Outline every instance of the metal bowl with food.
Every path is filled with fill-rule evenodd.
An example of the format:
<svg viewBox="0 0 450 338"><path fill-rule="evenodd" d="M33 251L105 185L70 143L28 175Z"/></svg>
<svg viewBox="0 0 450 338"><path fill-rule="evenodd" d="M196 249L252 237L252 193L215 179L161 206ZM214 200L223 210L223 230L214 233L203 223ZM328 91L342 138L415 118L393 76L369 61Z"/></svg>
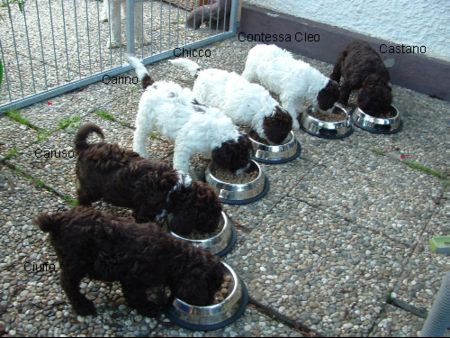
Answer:
<svg viewBox="0 0 450 338"><path fill-rule="evenodd" d="M248 294L247 289L244 283L230 266L222 262L226 271L224 283L227 283L227 296L222 295L216 296L216 303L208 306L197 306L189 304L180 299L175 298L167 314L170 320L180 326L187 329L203 331L214 330L227 326L239 318L244 313L248 300Z"/></svg>
<svg viewBox="0 0 450 338"><path fill-rule="evenodd" d="M353 121L356 126L364 130L368 131L372 133L383 134L391 134L396 133L400 131L402 127L402 123L398 109L395 106L391 105L390 110L387 115L387 117L375 117L370 115L366 113L358 107L355 108L352 115Z"/></svg>
<svg viewBox="0 0 450 338"><path fill-rule="evenodd" d="M181 240L189 242L194 245L208 250L214 254L222 257L229 253L233 248L236 242L237 238L236 230L234 224L222 210L222 214L219 226L216 232L211 234L198 234L187 236L182 236L172 231L170 234L174 237Z"/></svg>
<svg viewBox="0 0 450 338"><path fill-rule="evenodd" d="M341 139L347 137L353 132L351 116L346 108L339 104L335 104L332 112L326 112L312 107L314 106L309 106L300 116L299 120L301 128L309 134L318 137L328 139Z"/></svg>
<svg viewBox="0 0 450 338"><path fill-rule="evenodd" d="M206 181L217 193L222 203L231 204L248 204L257 201L266 195L269 189L269 181L259 164L252 159L247 169L241 175L237 176L229 172L227 173L216 168L211 163L206 170Z"/></svg>
<svg viewBox="0 0 450 338"><path fill-rule="evenodd" d="M253 147L254 151L254 159L260 163L269 164L279 164L289 162L299 157L301 152L301 147L293 132L291 131L283 142L282 144L270 144L259 138L253 130L248 135Z"/></svg>

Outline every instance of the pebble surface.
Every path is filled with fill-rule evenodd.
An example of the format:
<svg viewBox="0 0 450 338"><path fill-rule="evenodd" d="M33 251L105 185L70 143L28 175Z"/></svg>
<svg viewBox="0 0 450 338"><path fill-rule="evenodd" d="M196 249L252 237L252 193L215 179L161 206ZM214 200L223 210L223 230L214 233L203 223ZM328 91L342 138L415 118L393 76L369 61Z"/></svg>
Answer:
<svg viewBox="0 0 450 338"><path fill-rule="evenodd" d="M225 259L239 274L247 285L252 298L292 321L296 321L326 335L361 336L417 335L422 322L412 314L386 304L387 295L393 291L402 299L418 307L429 308L440 283L442 274L450 269L448 259L428 252L427 243L431 236L449 233L449 216L448 187L440 179L407 166L397 154L413 155L415 160L443 173L450 173L445 141L449 104L394 86L395 104L404 115L404 130L399 134L388 136L373 135L357 129L349 138L338 141L321 140L300 132L294 133L302 146L301 158L283 165L262 165L271 183L271 190L265 198L250 205L223 207L236 225L238 233L236 248ZM80 288L96 305L97 317L79 317L73 312L59 284L59 264L46 236L31 221L40 212L53 212L70 207L60 196L76 197L75 159L36 159L34 152L37 147L48 149L71 149L76 125L63 130L58 129L58 120L77 114L81 117L78 123L93 122L104 128L106 140L131 149L134 119L141 92L136 86L113 86L97 83L79 91L55 98L53 107L40 103L20 111L35 125L53 132L38 143L36 131L4 117L0 118L0 159L14 146L19 153L0 164L0 243L3 254L0 259L0 336L275 336L301 336L302 332L283 321L268 317L258 305L249 305L244 315L228 327L213 332L196 332L178 328L163 316L157 319L143 317L127 305L119 285L83 279ZM254 44L231 39L211 45L212 57L198 60L202 67L217 67L242 73L247 52ZM182 86L192 86L193 79L163 61L151 66L153 78L178 81ZM149 152L158 160L172 160L173 143L156 134L149 139ZM95 207L119 215L130 215L128 210L97 203ZM331 65L299 56L325 73L330 73ZM29 271L28 262L42 268L44 263L54 264L56 271ZM108 111L115 121L105 120L94 113L98 110ZM26 178L12 168L17 167L33 179ZM42 184L58 192L59 196L42 188Z"/></svg>

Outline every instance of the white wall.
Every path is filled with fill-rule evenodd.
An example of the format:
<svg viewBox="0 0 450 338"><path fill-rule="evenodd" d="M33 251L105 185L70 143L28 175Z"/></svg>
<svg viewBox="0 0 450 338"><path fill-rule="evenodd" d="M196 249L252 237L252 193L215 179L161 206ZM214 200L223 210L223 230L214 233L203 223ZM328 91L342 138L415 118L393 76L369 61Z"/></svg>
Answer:
<svg viewBox="0 0 450 338"><path fill-rule="evenodd" d="M251 4L271 9L276 11L343 28L356 32L401 44L425 45L427 50L425 55L450 61L450 0L321 0L244 0L245 3Z"/></svg>

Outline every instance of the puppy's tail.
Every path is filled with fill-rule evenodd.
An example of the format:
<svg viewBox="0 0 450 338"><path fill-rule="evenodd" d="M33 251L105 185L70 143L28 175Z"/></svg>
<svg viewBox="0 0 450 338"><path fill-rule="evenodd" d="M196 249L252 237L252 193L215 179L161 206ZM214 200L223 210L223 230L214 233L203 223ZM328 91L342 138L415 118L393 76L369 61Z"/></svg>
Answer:
<svg viewBox="0 0 450 338"><path fill-rule="evenodd" d="M130 65L132 65L135 69L136 73L138 77L141 82L143 89L145 89L149 86L153 84L154 82L151 78L147 70L140 60L135 57L128 55L127 57L129 61Z"/></svg>
<svg viewBox="0 0 450 338"><path fill-rule="evenodd" d="M75 143L75 150L78 155L82 150L88 149L89 145L87 141L88 136L93 132L94 132L98 135L103 139L104 139L104 135L100 127L92 123L88 123L82 126L81 126L76 135L74 143Z"/></svg>
<svg viewBox="0 0 450 338"><path fill-rule="evenodd" d="M58 227L60 220L57 214L50 215L50 214L45 213L40 215L34 219L34 223L39 226L39 228L43 231L52 233L59 228Z"/></svg>
<svg viewBox="0 0 450 338"><path fill-rule="evenodd" d="M177 58L179 59L169 60L169 62L176 66L186 69L192 75L190 76L196 77L202 68L195 62L189 59L183 58Z"/></svg>

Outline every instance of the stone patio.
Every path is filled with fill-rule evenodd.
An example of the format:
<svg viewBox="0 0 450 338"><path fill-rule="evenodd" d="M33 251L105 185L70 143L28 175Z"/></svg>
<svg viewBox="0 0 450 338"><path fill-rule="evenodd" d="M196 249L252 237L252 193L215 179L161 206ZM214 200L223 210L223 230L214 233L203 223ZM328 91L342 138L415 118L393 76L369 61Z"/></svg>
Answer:
<svg viewBox="0 0 450 338"><path fill-rule="evenodd" d="M139 85L108 85L97 83L83 89L22 109L19 114L30 122L23 125L6 116L0 117L0 198L3 210L0 214L0 238L3 254L0 260L0 335L57 336L302 336L307 334L350 336L415 336L422 327L423 319L387 303L390 293L416 307L429 309L445 272L450 270L450 259L429 252L427 244L431 236L450 234L449 178L450 173L449 104L400 87L394 87L394 100L403 117L404 131L394 135L374 135L358 129L348 138L336 141L317 139L301 131L295 133L302 146L302 157L288 164L262 166L270 179L271 189L264 199L246 206L223 206L238 227L238 241L236 247L225 259L240 275L247 285L252 299L244 315L229 327L211 332L194 332L179 328L163 316L157 319L144 318L128 307L117 284L110 288L102 283L86 280L81 287L95 301L99 314L96 318L76 316L67 301L55 273L27 273L22 266L26 262L56 262L55 255L45 236L32 223L33 216L45 211L53 212L71 206L76 196L75 159L36 159L35 149L71 149L76 128L87 121L102 126L107 140L131 149L134 120L141 91ZM211 45L212 58L197 60L204 67L215 67L242 73L247 52L255 45L232 39ZM192 86L193 81L188 74L163 61L148 67L155 80L173 80L185 86ZM162 137L151 139L150 152L155 159L170 160L172 145ZM402 154L442 175L438 178L426 171L413 169L404 162ZM327 74L331 72L331 65L299 56ZM97 207L121 215L126 211L99 203Z"/></svg>

